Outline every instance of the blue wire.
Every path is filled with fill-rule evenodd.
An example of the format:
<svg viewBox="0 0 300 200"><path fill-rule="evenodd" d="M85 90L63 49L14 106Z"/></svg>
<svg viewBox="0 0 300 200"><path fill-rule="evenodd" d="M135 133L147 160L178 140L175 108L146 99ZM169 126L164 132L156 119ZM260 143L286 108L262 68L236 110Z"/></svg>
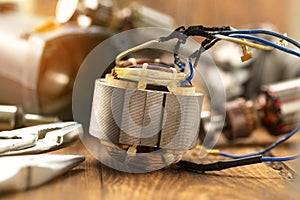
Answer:
<svg viewBox="0 0 300 200"><path fill-rule="evenodd" d="M265 39L254 36L247 35L241 34L230 34L229 37L236 38L240 38L256 41L264 44L275 48L279 50L284 51L284 52L292 54L297 56L300 57L300 53L291 49L289 49L285 47L275 44Z"/></svg>
<svg viewBox="0 0 300 200"><path fill-rule="evenodd" d="M298 124L298 125L295 129L285 136L281 138L266 148L264 149L253 153L240 155L235 155L224 152L220 152L219 155L230 158L234 159L243 158L251 156L260 155L264 154L268 152L279 145L287 140L297 133L300 129L300 124Z"/></svg>
<svg viewBox="0 0 300 200"><path fill-rule="evenodd" d="M261 162L273 162L277 161L279 162L292 160L296 159L300 157L300 154L297 154L295 155L283 157L263 157L261 158Z"/></svg>
<svg viewBox="0 0 300 200"><path fill-rule="evenodd" d="M256 155L260 155L256 153L247 154L239 155L235 155L220 151L219 154L221 156L230 158L235 159L243 158Z"/></svg>
<svg viewBox="0 0 300 200"><path fill-rule="evenodd" d="M180 61L181 62L176 63L178 67L179 67L181 71L184 71L185 69L185 64Z"/></svg>
<svg viewBox="0 0 300 200"><path fill-rule="evenodd" d="M227 34L225 35L232 34L262 34L274 36L278 38L280 38L294 45L300 49L300 44L296 41L288 37L278 33L272 31L266 30L255 29L253 30L239 30L227 31L223 31L218 34Z"/></svg>
<svg viewBox="0 0 300 200"><path fill-rule="evenodd" d="M194 74L194 69L191 61L188 61L190 72L189 77L185 80L181 82L181 85L185 85L189 83L193 78Z"/></svg>

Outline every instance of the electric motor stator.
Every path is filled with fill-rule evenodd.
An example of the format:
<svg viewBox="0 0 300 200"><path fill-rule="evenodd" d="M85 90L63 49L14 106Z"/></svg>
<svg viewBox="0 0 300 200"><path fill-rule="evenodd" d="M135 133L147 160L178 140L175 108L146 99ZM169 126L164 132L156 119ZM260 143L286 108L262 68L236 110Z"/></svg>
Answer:
<svg viewBox="0 0 300 200"><path fill-rule="evenodd" d="M141 152L150 151L154 149L165 149L171 152L180 154L194 147L196 142L200 125L200 117L203 95L195 92L195 88L191 86L182 86L179 84L184 78L183 74L169 68L161 70L161 66L155 63L144 63L138 64L130 68L121 68L115 67L111 74L107 74L105 79L99 79L95 81L95 85L90 124L90 130L91 135L99 139L103 144L117 147L127 151L132 147L136 150L142 149Z"/></svg>

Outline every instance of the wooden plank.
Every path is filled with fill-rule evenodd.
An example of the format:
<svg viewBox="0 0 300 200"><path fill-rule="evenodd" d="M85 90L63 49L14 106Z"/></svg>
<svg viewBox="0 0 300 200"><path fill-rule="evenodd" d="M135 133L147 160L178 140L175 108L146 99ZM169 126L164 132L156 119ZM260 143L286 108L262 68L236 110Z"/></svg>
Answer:
<svg viewBox="0 0 300 200"><path fill-rule="evenodd" d="M231 143L227 142L222 136L218 144L218 147L225 151L226 150L231 151L232 147L239 148L239 154L245 149L247 150L248 147L253 147L257 151L265 148L281 138L285 135L275 136L271 135L267 130L262 127L260 127L253 132L250 137L240 139ZM293 137L288 140L277 147L273 149L268 153L263 156L272 156L281 157L296 154L299 152L300 136L299 134L295 134ZM297 159L292 161L268 163L269 167L276 171L281 175L283 179L294 179L295 175L299 173L300 169L300 164ZM248 153L253 153L251 152L245 152Z"/></svg>
<svg viewBox="0 0 300 200"><path fill-rule="evenodd" d="M0 194L0 199L15 199L17 200L32 199L30 200L39 199L51 200L56 199L98 199L102 196L101 185L101 176L98 171L101 165L89 154L83 146L80 141L79 141L66 148L52 152L50 154L81 154L86 156L86 160L78 166L69 171L63 175L39 187L24 191L14 193L4 194Z"/></svg>
<svg viewBox="0 0 300 200"><path fill-rule="evenodd" d="M275 170L266 164L259 164L234 168L216 172L209 172L202 174L187 171L176 166L173 166L149 173L141 174L133 174L120 172L102 165L92 156L88 153L82 144L79 142L63 149L51 153L59 153L82 154L86 156L86 161L64 175L40 187L26 191L10 194L0 195L0 199L70 199L165 199L220 199L224 200L231 199L262 199L266 200L285 199L299 199L299 195L295 191L290 189L295 188L294 179L291 180L282 178L281 170ZM232 153L239 154L252 152L261 147L253 143L247 143L246 140L231 144L225 143L220 148L225 151ZM222 159L221 157L210 156L204 161L212 161ZM260 141L261 145L266 142ZM260 130L258 133L263 134Z"/></svg>
<svg viewBox="0 0 300 200"><path fill-rule="evenodd" d="M103 180L103 187L104 197L108 199L247 199L281 199L285 198L290 199L297 199L296 194L286 192L291 183L283 181L279 175L273 171L265 164L259 164L256 166L247 166L230 169L219 172L212 172L203 174L199 174L183 170L176 167L171 167L165 170L161 170L146 174L131 174L119 172L106 167L102 168Z"/></svg>
<svg viewBox="0 0 300 200"><path fill-rule="evenodd" d="M173 166L166 169L146 174L131 174L119 172L106 167L102 168L104 196L108 199L175 199L267 199L298 199L298 195L295 190L294 179L283 179L282 174L286 169L278 170L273 169L267 164L263 163L254 165L234 168L216 172L212 172L201 174L190 172L184 170ZM221 138L219 146L225 151L234 154L242 154L254 152L273 142L274 138L266 133L263 129L259 129L249 138L240 140L236 142L230 143ZM210 156L201 162L212 161L225 158Z"/></svg>

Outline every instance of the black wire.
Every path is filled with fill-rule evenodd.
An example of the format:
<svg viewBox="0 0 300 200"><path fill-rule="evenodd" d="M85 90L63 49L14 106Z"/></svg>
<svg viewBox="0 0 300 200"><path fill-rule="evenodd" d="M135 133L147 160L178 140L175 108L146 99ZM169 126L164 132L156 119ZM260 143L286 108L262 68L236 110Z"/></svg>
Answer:
<svg viewBox="0 0 300 200"><path fill-rule="evenodd" d="M192 162L186 161L179 161L176 165L185 169L188 170L196 172L202 173L206 171L219 171L225 169L241 166L254 164L261 163L262 156L260 155L256 155L258 156L253 156L244 158L231 160L219 161L213 163L203 164L197 164Z"/></svg>
<svg viewBox="0 0 300 200"><path fill-rule="evenodd" d="M204 46L203 46L205 50L208 50L209 49L218 42L221 40L219 39L214 39L209 41L211 42L209 43Z"/></svg>
<svg viewBox="0 0 300 200"><path fill-rule="evenodd" d="M180 57L179 56L179 49L181 44L181 40L178 40L178 41L174 47L174 51L173 49L174 53L173 52L174 59L174 63L179 67L181 72L184 72L185 68L185 63L181 61Z"/></svg>
<svg viewBox="0 0 300 200"><path fill-rule="evenodd" d="M186 29L182 33L188 36L201 36L207 38L212 38L212 36L210 32L222 31L226 31L230 30L230 26L212 27L206 27L202 25L197 25L193 26L190 26Z"/></svg>
<svg viewBox="0 0 300 200"><path fill-rule="evenodd" d="M195 58L195 60L193 66L196 67L198 62L199 62L199 61L201 54L210 48L214 45L219 41L221 40L219 39L205 39L201 44L200 48L193 53L189 56L189 59Z"/></svg>
<svg viewBox="0 0 300 200"><path fill-rule="evenodd" d="M165 37L161 37L160 36L159 41L164 42L173 39L177 38L178 39L184 41L190 36L201 36L207 38L213 38L212 34L209 32L214 32L219 31L217 32L224 31L228 31L230 30L230 26L212 27L206 27L202 25L197 25L193 26L189 26L187 29L183 26L181 26L175 29L169 36Z"/></svg>
<svg viewBox="0 0 300 200"><path fill-rule="evenodd" d="M196 66L200 58L200 56L204 51L209 49L210 48L220 40L218 39L214 39L212 34L210 32L222 31L226 31L230 30L230 26L212 27L206 27L202 25L197 25L193 26L190 26L186 29L183 25L175 29L169 36L165 37L160 37L158 41L163 42L173 39L179 39L174 47L174 62L179 68L182 73L185 69L186 64L180 60L179 53L180 45L185 43L188 37L191 36L201 36L206 38L201 44L200 48L190 55L189 58L195 58L195 61L193 66Z"/></svg>
<svg viewBox="0 0 300 200"><path fill-rule="evenodd" d="M180 26L178 27L173 31L181 32L185 30L185 27L184 26Z"/></svg>
<svg viewBox="0 0 300 200"><path fill-rule="evenodd" d="M188 27L185 31L184 29L183 35L184 34L188 36L201 36L206 38L210 38L213 36L202 26L192 26Z"/></svg>

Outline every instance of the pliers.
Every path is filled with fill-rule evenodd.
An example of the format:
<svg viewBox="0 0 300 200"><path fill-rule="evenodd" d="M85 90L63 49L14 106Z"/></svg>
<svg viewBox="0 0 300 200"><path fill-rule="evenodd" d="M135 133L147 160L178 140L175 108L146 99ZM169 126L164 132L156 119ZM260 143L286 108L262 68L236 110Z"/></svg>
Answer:
<svg viewBox="0 0 300 200"><path fill-rule="evenodd" d="M18 129L10 131L4 131L0 132L0 193L3 192L26 189L40 185L52 179L81 163L86 158L82 155L52 155L48 154L36 155L21 155L24 154L31 154L47 152L61 148L77 140L83 132L82 126L76 122L61 122L49 124L40 125Z"/></svg>
<svg viewBox="0 0 300 200"><path fill-rule="evenodd" d="M10 131L4 131L0 132L0 156L15 155L26 154L41 153L58 149L64 147L70 143L78 139L83 132L82 126L76 122L59 122L50 124L40 125L18 129Z"/></svg>

